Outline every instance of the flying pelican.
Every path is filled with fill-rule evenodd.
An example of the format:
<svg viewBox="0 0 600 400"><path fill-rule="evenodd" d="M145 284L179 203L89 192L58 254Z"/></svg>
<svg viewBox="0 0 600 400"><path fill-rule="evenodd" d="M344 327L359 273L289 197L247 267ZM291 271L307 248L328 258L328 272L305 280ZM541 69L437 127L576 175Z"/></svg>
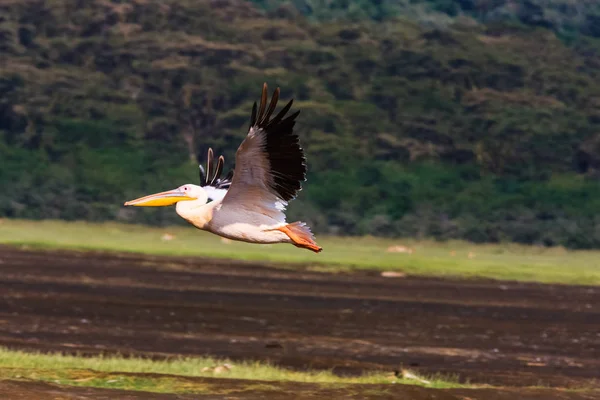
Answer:
<svg viewBox="0 0 600 400"><path fill-rule="evenodd" d="M323 249L318 246L310 229L304 222L287 223L284 211L289 201L293 200L301 189L301 182L306 181L306 170L305 157L297 136L293 130L299 111L285 117L293 104L293 99L271 120L272 115L276 107L280 92L279 88L276 89L267 108L267 83L263 85L260 107L255 102L252 111L249 132L237 150L235 170L224 179L219 179L225 159L220 155L216 168L212 172L213 152L209 149L206 172L200 165L201 186L186 184L175 189L143 197L126 202L124 206L166 206L176 204L176 213L197 228L229 239L253 243L289 243L318 253Z"/></svg>

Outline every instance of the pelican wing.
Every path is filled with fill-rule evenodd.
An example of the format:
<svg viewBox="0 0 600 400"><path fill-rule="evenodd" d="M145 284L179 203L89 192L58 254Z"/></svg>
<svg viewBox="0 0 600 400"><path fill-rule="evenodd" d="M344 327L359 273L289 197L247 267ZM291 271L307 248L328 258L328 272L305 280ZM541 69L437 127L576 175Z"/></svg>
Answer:
<svg viewBox="0 0 600 400"><path fill-rule="evenodd" d="M301 183L306 180L306 168L305 157L297 136L293 130L299 111L287 116L293 102L292 99L274 118L270 119L277 104L280 91L276 89L267 108L267 86L265 82L263 88L260 105L257 112L257 103L253 107L249 131L246 137L239 147L236 153L236 164L230 188L223 200L222 207L236 207L269 215L279 220L285 221L283 213L288 201L293 200L301 189Z"/></svg>
<svg viewBox="0 0 600 400"><path fill-rule="evenodd" d="M223 170L224 160L223 155L219 156L216 167L213 172L214 156L213 149L209 147L207 159L207 166L205 171L202 165L199 165L200 180L200 185L207 193L210 200L220 200L224 198L231 184L233 175L233 171L230 171L225 178L221 179L221 174Z"/></svg>

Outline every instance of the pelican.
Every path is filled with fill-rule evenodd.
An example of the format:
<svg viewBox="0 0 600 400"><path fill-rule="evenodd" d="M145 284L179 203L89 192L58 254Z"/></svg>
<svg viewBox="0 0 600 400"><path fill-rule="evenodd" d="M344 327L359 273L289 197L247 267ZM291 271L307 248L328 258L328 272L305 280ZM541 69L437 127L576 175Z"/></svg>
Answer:
<svg viewBox="0 0 600 400"><path fill-rule="evenodd" d="M200 166L200 185L186 184L175 189L150 195L126 202L124 206L167 206L175 204L177 214L195 227L232 240L264 244L287 243L318 253L323 249L318 245L308 225L301 221L286 223L285 209L301 189L301 182L306 181L306 160L297 136L293 131L299 111L285 117L293 104L293 99L272 119L279 98L280 88L276 89L267 108L268 92L266 82L263 86L260 107L255 102L252 109L249 131L237 150L234 169L225 179L220 178L225 160L221 155L213 171L213 151L209 148L206 171Z"/></svg>

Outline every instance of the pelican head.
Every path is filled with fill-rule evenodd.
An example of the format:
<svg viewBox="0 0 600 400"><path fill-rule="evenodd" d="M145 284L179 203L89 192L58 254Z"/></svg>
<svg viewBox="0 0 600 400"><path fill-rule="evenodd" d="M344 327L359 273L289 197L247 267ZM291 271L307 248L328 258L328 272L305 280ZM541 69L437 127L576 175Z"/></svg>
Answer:
<svg viewBox="0 0 600 400"><path fill-rule="evenodd" d="M194 201L195 204L205 204L208 200L208 196L205 190L200 186L192 184L186 184L175 189L154 194L142 197L134 200L128 201L123 204L126 206L149 207L156 207L169 206L181 202L190 201Z"/></svg>

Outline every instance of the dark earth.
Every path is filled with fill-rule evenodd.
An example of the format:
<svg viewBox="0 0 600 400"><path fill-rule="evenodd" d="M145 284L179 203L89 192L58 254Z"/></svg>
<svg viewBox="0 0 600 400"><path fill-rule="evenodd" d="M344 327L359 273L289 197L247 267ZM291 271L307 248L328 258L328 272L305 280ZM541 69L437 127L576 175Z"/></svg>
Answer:
<svg viewBox="0 0 600 400"><path fill-rule="evenodd" d="M88 354L117 353L161 358L179 355L209 355L241 360L266 360L292 369L326 368L344 376L371 371L393 372L405 368L421 374L439 373L458 377L460 381L503 387L499 388L434 390L407 385L379 385L380 391L373 391L374 385L354 385L351 393L310 384L280 383L282 395L232 390L209 398L291 398L288 389L298 398L510 399L600 399L600 391L573 391L600 387L600 288L595 287L473 280L447 280L409 277L393 278L383 277L377 272L364 272L331 274L232 261L91 252L39 251L0 247L0 345L15 349L72 352ZM35 382L5 381L0 382L0 398L15 399L108 399L191 399L199 396L154 394L61 386ZM193 378L232 388L239 384L232 380L217 378ZM526 386L547 387L537 390Z"/></svg>

